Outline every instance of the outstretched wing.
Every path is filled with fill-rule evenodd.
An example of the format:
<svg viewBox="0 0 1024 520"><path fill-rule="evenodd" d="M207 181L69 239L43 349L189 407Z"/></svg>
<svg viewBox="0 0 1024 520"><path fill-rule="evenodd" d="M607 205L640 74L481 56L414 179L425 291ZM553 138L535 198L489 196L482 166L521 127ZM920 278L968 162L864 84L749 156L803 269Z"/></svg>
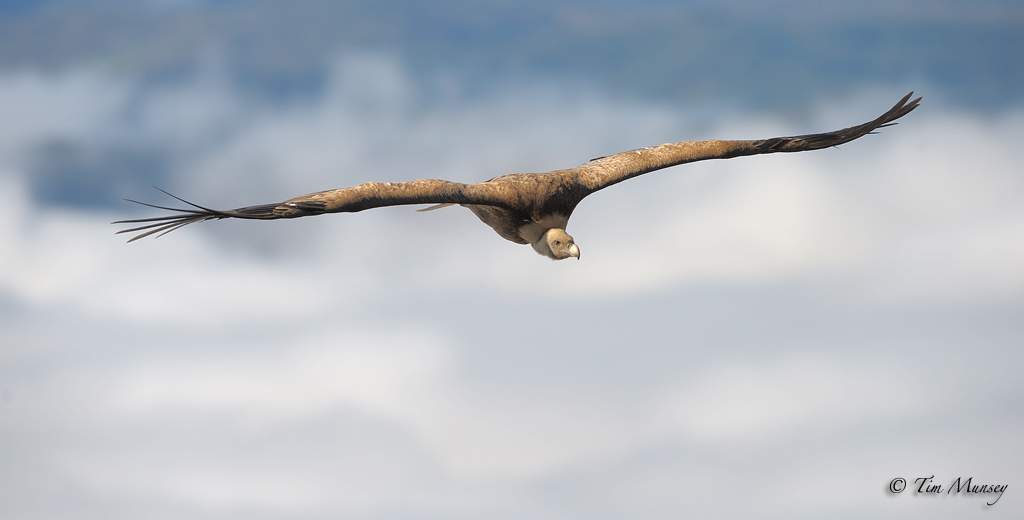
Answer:
<svg viewBox="0 0 1024 520"><path fill-rule="evenodd" d="M723 159L743 156L781 152L795 152L813 150L835 146L854 140L883 127L894 125L894 121L915 109L921 101L920 97L911 101L912 91L888 111L872 121L860 125L831 132L790 137L782 137L760 140L714 140L673 143L621 153L597 159L576 168L578 181L588 194L631 178L653 171L681 164L710 159Z"/></svg>
<svg viewBox="0 0 1024 520"><path fill-rule="evenodd" d="M142 224L116 233L140 232L129 240L130 242L155 234L159 236L189 224L202 221L229 218L269 220L273 219L294 218L338 212L356 212L379 207L415 204L476 204L498 206L506 206L509 199L509 187L490 183L464 184L441 180L432 179L397 183L367 183L353 187L313 193L290 199L280 203L244 207L230 210L215 210L194 204L169 193L164 192L192 208L177 208L160 206L127 199L131 202L158 209L174 212L174 214L158 217L114 221L113 224Z"/></svg>

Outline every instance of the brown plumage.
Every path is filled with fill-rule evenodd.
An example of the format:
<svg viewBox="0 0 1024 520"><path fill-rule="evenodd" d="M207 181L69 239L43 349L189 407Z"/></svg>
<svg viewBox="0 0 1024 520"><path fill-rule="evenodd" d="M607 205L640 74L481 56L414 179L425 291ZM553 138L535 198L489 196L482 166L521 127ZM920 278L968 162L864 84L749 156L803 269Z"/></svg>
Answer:
<svg viewBox="0 0 1024 520"><path fill-rule="evenodd" d="M887 126L916 108L921 98L910 101L911 92L884 114L870 122L833 132L758 140L713 140L670 143L599 158L574 168L549 172L504 175L481 183L467 184L435 179L390 183L369 182L358 186L308 194L279 203L246 207L230 210L212 210L172 196L195 209L182 209L132 202L177 213L169 216L116 221L115 224L144 224L117 233L141 232L128 242L158 233L162 235L189 224L206 220L233 218L265 220L300 217L339 212L356 212L379 207L415 204L435 204L424 211L457 204L466 207L504 238L518 244L530 244L539 253L554 259L579 258L579 248L565 231L568 220L578 203L587 196L601 189L649 172L681 164L709 159L721 159L760 154L814 150L840 145Z"/></svg>

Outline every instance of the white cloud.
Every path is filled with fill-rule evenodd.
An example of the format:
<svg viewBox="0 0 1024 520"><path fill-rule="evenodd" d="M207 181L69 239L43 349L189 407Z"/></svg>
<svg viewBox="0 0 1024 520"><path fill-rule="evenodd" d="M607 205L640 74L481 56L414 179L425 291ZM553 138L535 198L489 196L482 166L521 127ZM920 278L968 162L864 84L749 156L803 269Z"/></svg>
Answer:
<svg viewBox="0 0 1024 520"><path fill-rule="evenodd" d="M719 447L746 449L761 444L770 444L779 436L801 436L809 432L831 432L848 425L907 413L927 413L938 404L928 400L898 374L868 367L848 366L802 358L788 361L774 366L723 366L667 395L656 414L655 427L673 433L681 433L697 442Z"/></svg>
<svg viewBox="0 0 1024 520"><path fill-rule="evenodd" d="M584 403L562 402L543 403L502 391L483 392L455 383L449 353L425 332L395 336L344 331L319 330L276 345L272 352L248 352L244 358L229 354L216 359L204 354L176 362L161 361L110 377L104 396L98 398L108 419L125 425L170 417L189 423L218 423L231 428L241 437L251 437L345 414L373 417L407 432L419 441L438 464L457 477L512 479L534 478L598 456L607 457L622 450L625 434L610 411Z"/></svg>
<svg viewBox="0 0 1024 520"><path fill-rule="evenodd" d="M134 86L93 73L0 76L0 107L26 121L23 132L5 133L0 174L0 304L13 311L0 332L0 385L11 398L0 414L12 453L28 453L88 502L141 500L205 514L265 511L296 515L379 514L398 503L423 513L537 517L584 510L573 493L606 518L623 511L705 511L711 516L826 514L865 500L873 512L893 512L891 497L860 492L848 495L818 486L833 464L854 469L836 485L877 489L909 466L963 467L965 457L939 447L995 431L999 446L1010 446L1019 424L974 410L964 391L1015 407L1018 330L1000 320L1024 292L1022 181L1012 153L1024 130L1024 112L992 117L950 112L926 103L899 126L836 150L695 164L629 181L584 201L569 228L583 248L582 261L555 263L501 239L461 207L418 215L406 207L283 222L209 222L126 246L108 223L121 215L41 205L28 192L27 150L58 134L96 146L126 138L167 145L181 195L212 205L248 204L361 182L436 177L473 181L504 173L568 167L598 155L676 139L752 137L820 131L764 115L734 114L714 128L697 131L683 109L542 88L506 91L484 100L420 105L416 85L393 58L371 55L342 58L322 96L287 106L242 105L212 63L195 81L136 92L139 118L129 125L119 118ZM823 107L818 119L870 118L894 100L874 96ZM941 439L908 455L888 438L928 424ZM958 322L970 346L942 322L981 303L993 312L986 320ZM819 498L810 500L763 477L781 475ZM979 471L1008 470L973 450ZM14 501L45 496L49 488L31 487ZM585 349L566 351L579 338L589 338ZM931 315L937 302L952 314ZM762 490L735 497L737 488Z"/></svg>
<svg viewBox="0 0 1024 520"><path fill-rule="evenodd" d="M1021 250L1014 246L1020 212L1014 201L1024 186L1008 155L1024 114L1010 113L992 125L966 114L937 114L927 102L900 126L836 150L688 165L627 183L584 201L570 226L587 259L569 267L538 260L528 248L511 246L491 234L463 209L449 209L446 215L410 215L408 207L378 210L379 215L325 217L354 223L291 222L273 228L263 223L243 223L230 228L243 236L288 236L319 269L370 271L375 281L390 275L373 267L408 271L394 262L379 263L380 256L403 256L432 268L429 278L447 287L483 284L516 294L533 292L536 285L519 283L526 278L557 288L553 297L608 296L709 281L732 283L766 283L816 273L899 279L892 267L906 264L911 277L927 277L915 284L884 282L911 297L939 292L1003 295L1021 290ZM508 172L567 167L593 155L679 138L745 136L751 132L784 134L809 131L764 118L732 122L696 135L686 129L686 112L622 103L590 93L571 100L551 91L511 92L487 103L420 108L415 103L414 86L393 58L354 55L340 61L323 96L300 105L240 109L212 62L195 82L154 89L140 104L142 139L169 143L174 135L219 135L217 147L185 146L177 166L183 194L207 204L245 205L371 180L402 180L433 177L470 181ZM41 139L69 127L111 124L129 98L108 93L113 101L47 124L43 105L29 100L17 106L37 107L22 117L42 126L22 139ZM84 97L88 86L98 91L123 93L122 83L105 84L84 72L39 89L58 99ZM198 273L164 271L181 288L206 284ZM183 235L200 232L192 227L165 239L176 246L204 248ZM305 284L283 279L269 294L280 295ZM251 299L240 279L229 292ZM244 263L229 251L214 263ZM73 257L87 263L96 253L81 249ZM160 306L148 305L141 315L167 313ZM232 268L224 283L245 271ZM821 109L852 112L834 104ZM873 105L883 107L892 100L879 98ZM157 247L145 242L134 249ZM288 271L279 264L269 271ZM20 90L8 86L14 99ZM253 268L264 279L269 272Z"/></svg>
<svg viewBox="0 0 1024 520"><path fill-rule="evenodd" d="M240 415L242 422L253 423L304 420L331 413L340 408L350 408L389 416L404 412L402 406L426 384L434 383L446 365L444 352L428 340L429 334L392 338L382 335L363 336L352 331L323 330L313 334L303 334L270 353L250 353L242 363L235 355L213 360L206 355L180 364L161 363L157 366L140 368L128 377L113 382L107 402L119 413L140 414L184 413L210 415Z"/></svg>
<svg viewBox="0 0 1024 520"><path fill-rule="evenodd" d="M64 139L89 142L110 137L111 130L118 127L121 111L130 100L132 82L87 70L78 70L73 72L50 75L30 71L0 74L0 117L5 123L0 129L0 156L7 161L18 159L17 155L45 140Z"/></svg>

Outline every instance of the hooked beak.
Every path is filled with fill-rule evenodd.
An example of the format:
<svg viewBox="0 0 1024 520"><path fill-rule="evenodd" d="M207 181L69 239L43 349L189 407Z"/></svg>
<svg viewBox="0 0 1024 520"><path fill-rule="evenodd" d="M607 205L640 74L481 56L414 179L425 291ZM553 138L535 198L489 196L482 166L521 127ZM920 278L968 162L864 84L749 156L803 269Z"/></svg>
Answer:
<svg viewBox="0 0 1024 520"><path fill-rule="evenodd" d="M572 243L569 247L570 256L575 257L578 261L580 258L580 251L577 245Z"/></svg>

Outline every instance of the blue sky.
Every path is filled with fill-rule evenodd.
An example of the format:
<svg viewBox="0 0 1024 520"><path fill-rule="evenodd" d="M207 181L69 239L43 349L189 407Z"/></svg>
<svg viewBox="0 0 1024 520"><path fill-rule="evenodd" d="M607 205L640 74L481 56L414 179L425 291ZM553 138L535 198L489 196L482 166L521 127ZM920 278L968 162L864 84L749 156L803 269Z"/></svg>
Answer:
<svg viewBox="0 0 1024 520"><path fill-rule="evenodd" d="M858 3L857 7L787 1L771 12L749 3L435 4L404 2L343 5L171 2L129 8L117 3L53 2L6 10L0 21L0 251L0 507L9 518L482 518L862 518L1018 518L1024 507L1015 489L1022 477L1021 303L1024 296L1024 185L1015 151L1024 133L1021 92L1021 9L1013 3ZM923 106L893 127L833 150L692 164L640 177L590 197L578 207L568 228L584 252L581 262L552 262L497 236L461 207L419 214L406 207L285 222L211 222L127 246L109 221L150 214L118 198L166 203L152 183L204 205L229 208L364 182L438 178L477 182L500 174L570 167L597 156L670 141L791 135L836 129L872 119L911 89L924 96ZM993 507L989 497L891 495L889 481L932 476L945 487L958 477L1011 486Z"/></svg>

